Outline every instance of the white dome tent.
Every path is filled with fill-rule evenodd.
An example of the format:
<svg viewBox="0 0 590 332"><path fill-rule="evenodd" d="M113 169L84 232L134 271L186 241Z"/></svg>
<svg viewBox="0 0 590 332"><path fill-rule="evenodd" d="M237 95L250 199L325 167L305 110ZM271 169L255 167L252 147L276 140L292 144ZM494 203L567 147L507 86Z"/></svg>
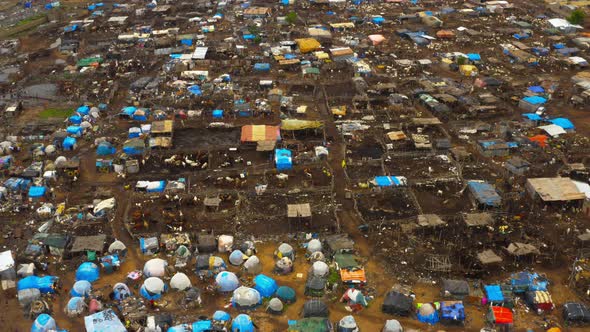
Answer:
<svg viewBox="0 0 590 332"><path fill-rule="evenodd" d="M177 273L171 278L170 283L170 287L177 290L182 291L187 289L191 287L192 286L191 282L189 278L185 273L180 272L178 273Z"/></svg>
<svg viewBox="0 0 590 332"><path fill-rule="evenodd" d="M166 268L168 264L165 260L158 258L154 258L145 263L144 267L143 272L146 277L163 277L166 273Z"/></svg>

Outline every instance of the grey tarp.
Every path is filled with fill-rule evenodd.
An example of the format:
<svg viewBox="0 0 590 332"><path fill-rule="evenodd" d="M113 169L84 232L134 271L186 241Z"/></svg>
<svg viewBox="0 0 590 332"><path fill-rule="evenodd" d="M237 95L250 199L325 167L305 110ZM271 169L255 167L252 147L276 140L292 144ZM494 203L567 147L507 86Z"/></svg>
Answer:
<svg viewBox="0 0 590 332"><path fill-rule="evenodd" d="M313 299L306 301L304 305L303 312L304 318L313 317L328 317L329 312L328 307L325 303L317 299Z"/></svg>
<svg viewBox="0 0 590 332"><path fill-rule="evenodd" d="M408 316L411 312L413 305L413 299L410 297L395 291L391 291L387 293L382 306L382 312L392 314L403 316Z"/></svg>
<svg viewBox="0 0 590 332"><path fill-rule="evenodd" d="M459 297L463 297L469 295L470 290L468 282L463 280L444 279L442 282L442 289L443 295L448 296Z"/></svg>

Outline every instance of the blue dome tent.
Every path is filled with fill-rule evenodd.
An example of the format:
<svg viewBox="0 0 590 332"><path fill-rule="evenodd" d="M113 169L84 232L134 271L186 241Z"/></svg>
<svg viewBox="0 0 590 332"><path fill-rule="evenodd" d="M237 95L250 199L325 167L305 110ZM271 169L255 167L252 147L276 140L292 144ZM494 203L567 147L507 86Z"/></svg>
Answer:
<svg viewBox="0 0 590 332"><path fill-rule="evenodd" d="M100 156L105 156L114 154L116 151L116 149L111 143L107 142L101 142L97 147L96 154Z"/></svg>
<svg viewBox="0 0 590 332"><path fill-rule="evenodd" d="M79 297L72 297L68 302L66 308L66 314L69 316L75 316L80 314L84 311L85 305L83 298Z"/></svg>
<svg viewBox="0 0 590 332"><path fill-rule="evenodd" d="M155 277L150 277L144 281L144 283L140 289L140 294L145 298L149 300L156 300L161 299L162 293L166 291L166 286L163 281L159 278Z"/></svg>
<svg viewBox="0 0 590 332"><path fill-rule="evenodd" d="M290 287L286 286L282 286L277 289L276 294L276 295L279 299L285 303L294 303L296 300L296 294L295 290Z"/></svg>
<svg viewBox="0 0 590 332"><path fill-rule="evenodd" d="M254 332L255 330L251 317L245 314L241 314L234 318L234 319L232 323L231 330L233 332Z"/></svg>
<svg viewBox="0 0 590 332"><path fill-rule="evenodd" d="M226 271L225 271L218 273L215 279L216 283L220 292L231 292L235 290L239 287L240 283L238 278L237 277L234 273Z"/></svg>
<svg viewBox="0 0 590 332"><path fill-rule="evenodd" d="M88 115L89 111L90 111L90 107L85 105L84 105L77 108L76 112L82 115Z"/></svg>
<svg viewBox="0 0 590 332"><path fill-rule="evenodd" d="M286 149L276 149L275 152L275 162L277 170L281 171L284 170L288 170L292 169L292 153L290 150Z"/></svg>
<svg viewBox="0 0 590 332"><path fill-rule="evenodd" d="M130 296L131 292L129 288L126 284L122 283L118 283L113 286L114 299L117 300L122 300Z"/></svg>
<svg viewBox="0 0 590 332"><path fill-rule="evenodd" d="M69 117L69 121L73 124L77 125L81 124L82 120L82 117L79 115L73 115Z"/></svg>
<svg viewBox="0 0 590 332"><path fill-rule="evenodd" d="M265 275L261 274L259 274L253 280L255 284L254 288L264 297L271 297L276 291L278 287L278 286L275 280Z"/></svg>
<svg viewBox="0 0 590 332"><path fill-rule="evenodd" d="M86 280L80 280L76 282L75 282L70 292L72 296L77 297L85 297L89 295L92 289L92 286L90 282Z"/></svg>
<svg viewBox="0 0 590 332"><path fill-rule="evenodd" d="M63 143L62 141L62 146L64 150L70 150L70 151L75 149L77 142L76 138L68 136L69 137L64 138Z"/></svg>
<svg viewBox="0 0 590 332"><path fill-rule="evenodd" d="M95 264L91 262L85 262L80 265L76 271L76 280L86 280L90 282L93 282L99 279L99 267Z"/></svg>
<svg viewBox="0 0 590 332"><path fill-rule="evenodd" d="M232 298L232 305L236 308L240 310L248 310L253 309L259 306L262 302L262 298L259 292L255 289L247 287L241 287L237 288L233 293Z"/></svg>
<svg viewBox="0 0 590 332"><path fill-rule="evenodd" d="M193 323L192 324L192 332L203 332L210 331L210 330L212 327L212 322L209 320L201 320Z"/></svg>
<svg viewBox="0 0 590 332"><path fill-rule="evenodd" d="M224 322L228 322L232 319L231 318L230 314L224 311L218 310L216 311L215 311L212 317L213 322L214 321Z"/></svg>
<svg viewBox="0 0 590 332"><path fill-rule="evenodd" d="M43 313L36 318L31 328L31 332L46 332L53 331L57 329L56 323L55 321L50 315Z"/></svg>

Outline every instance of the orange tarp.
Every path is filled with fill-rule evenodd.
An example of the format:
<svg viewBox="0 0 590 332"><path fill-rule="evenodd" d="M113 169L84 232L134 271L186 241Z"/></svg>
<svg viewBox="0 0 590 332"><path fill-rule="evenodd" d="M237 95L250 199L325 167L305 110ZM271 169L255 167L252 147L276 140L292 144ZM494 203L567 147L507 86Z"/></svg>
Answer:
<svg viewBox="0 0 590 332"><path fill-rule="evenodd" d="M540 146L544 148L547 144L547 141L548 137L544 135L535 135L537 136L530 137L531 142L537 142L539 145Z"/></svg>
<svg viewBox="0 0 590 332"><path fill-rule="evenodd" d="M494 315L495 323L498 324L512 324L513 322L513 314L511 310L507 308L496 306L492 306L492 310Z"/></svg>
<svg viewBox="0 0 590 332"><path fill-rule="evenodd" d="M280 126L256 125L247 125L242 127L241 136L241 142L250 142L271 141L275 142L280 140Z"/></svg>
<svg viewBox="0 0 590 332"><path fill-rule="evenodd" d="M365 271L364 269L360 269L354 270L355 271L345 269L341 269L340 274L342 282L357 283L366 283L366 276Z"/></svg>

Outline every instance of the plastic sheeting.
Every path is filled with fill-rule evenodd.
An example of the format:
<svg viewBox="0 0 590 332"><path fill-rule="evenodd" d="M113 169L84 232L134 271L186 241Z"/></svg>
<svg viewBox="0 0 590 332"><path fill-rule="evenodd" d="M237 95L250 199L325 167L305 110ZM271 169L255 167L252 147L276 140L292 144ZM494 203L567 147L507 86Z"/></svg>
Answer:
<svg viewBox="0 0 590 332"><path fill-rule="evenodd" d="M65 310L66 314L71 317L81 314L84 310L86 305L85 304L83 298L79 297L72 297L68 302L66 307Z"/></svg>
<svg viewBox="0 0 590 332"><path fill-rule="evenodd" d="M218 251L221 253L228 252L232 250L234 241L234 237L230 235L221 235L218 240Z"/></svg>
<svg viewBox="0 0 590 332"><path fill-rule="evenodd" d="M232 323L231 330L233 332L254 332L255 330L251 317L245 314L241 314L234 318L234 319Z"/></svg>
<svg viewBox="0 0 590 332"><path fill-rule="evenodd" d="M42 294L49 293L55 293L54 286L56 282L57 282L58 278L54 276L48 276L40 277L34 276L30 276L22 279L17 282L17 289L18 291L26 289L38 289Z"/></svg>
<svg viewBox="0 0 590 332"><path fill-rule="evenodd" d="M317 276L324 276L328 275L329 271L329 266L325 263L321 261L317 261L313 263L312 268L312 273Z"/></svg>
<svg viewBox="0 0 590 332"><path fill-rule="evenodd" d="M129 288L126 284L122 283L118 283L113 286L114 298L116 300L122 300L130 296L131 292Z"/></svg>
<svg viewBox="0 0 590 332"><path fill-rule="evenodd" d="M278 287L277 283L274 279L262 274L258 274L253 280L255 285L254 287L264 298L272 296L276 291Z"/></svg>
<svg viewBox="0 0 590 332"><path fill-rule="evenodd" d="M250 274L258 274L263 271L262 270L262 265L258 257L256 256L250 256L246 261L243 266L246 272Z"/></svg>
<svg viewBox="0 0 590 332"><path fill-rule="evenodd" d="M80 280L76 282L75 282L70 292L72 296L77 297L85 297L89 295L91 291L92 287L91 283L89 281L85 280Z"/></svg>
<svg viewBox="0 0 590 332"><path fill-rule="evenodd" d="M18 291L17 295L19 303L22 307L26 307L30 305L33 302L37 300L41 297L41 293L38 289L32 288L30 289L25 289Z"/></svg>
<svg viewBox="0 0 590 332"><path fill-rule="evenodd" d="M55 321L50 315L43 313L38 316L35 320L31 328L31 332L47 332L55 330L57 330L57 326Z"/></svg>
<svg viewBox="0 0 590 332"><path fill-rule="evenodd" d="M241 265L247 257L244 254L241 250L234 250L229 256L229 260L230 264L237 266Z"/></svg>
<svg viewBox="0 0 590 332"><path fill-rule="evenodd" d="M109 245L108 250L109 253L114 253L118 251L120 252L126 250L126 247L124 243L118 240L115 240L114 242Z"/></svg>
<svg viewBox="0 0 590 332"><path fill-rule="evenodd" d="M240 283L239 280L235 274L231 272L225 271L218 273L215 279L217 285L219 290L222 292L230 292L235 290L239 287Z"/></svg>
<svg viewBox="0 0 590 332"><path fill-rule="evenodd" d="M391 320L387 320L383 329L382 332L403 332L403 329L399 321L393 319Z"/></svg>
<svg viewBox="0 0 590 332"><path fill-rule="evenodd" d="M290 287L286 286L282 286L277 289L275 293L278 298L285 303L291 303L295 302L296 298L296 294L295 290Z"/></svg>
<svg viewBox="0 0 590 332"><path fill-rule="evenodd" d="M276 298L272 298L269 302L267 306L267 310L273 313L275 313L277 314L282 312L284 308L284 306L280 299Z"/></svg>
<svg viewBox="0 0 590 332"><path fill-rule="evenodd" d="M177 273L171 278L170 283L170 287L173 289L182 290L180 291L185 290L191 287L191 282L187 275L181 272Z"/></svg>
<svg viewBox="0 0 590 332"><path fill-rule="evenodd" d="M80 265L76 271L76 279L77 281L81 280L85 280L91 282L93 282L99 279L99 267L95 264L91 262L85 262Z"/></svg>
<svg viewBox="0 0 590 332"><path fill-rule="evenodd" d="M232 299L232 303L236 308L241 309L250 309L254 308L262 303L262 298L259 292L255 289L243 286L236 289L233 293Z"/></svg>
<svg viewBox="0 0 590 332"><path fill-rule="evenodd" d="M166 286L163 281L159 278L155 277L151 277L146 279L143 284L140 290L140 294L145 298L149 300L156 300L160 298L162 293L166 290Z"/></svg>
<svg viewBox="0 0 590 332"><path fill-rule="evenodd" d="M293 268L293 264L292 260L287 257L282 258L276 262L275 267L275 271L280 274L286 274L292 272Z"/></svg>
<svg viewBox="0 0 590 332"><path fill-rule="evenodd" d="M215 321L224 322L228 322L232 319L231 318L230 314L224 311L218 310L214 312L214 313L212 316L212 320Z"/></svg>
<svg viewBox="0 0 590 332"><path fill-rule="evenodd" d="M313 317L328 317L329 313L328 306L323 302L317 299L312 299L307 301L306 301L303 308L303 314L304 318Z"/></svg>
<svg viewBox="0 0 590 332"><path fill-rule="evenodd" d="M294 251L292 246L286 243L282 243L281 246L280 244L275 255L279 258L281 258L286 257L291 259L292 261L294 258Z"/></svg>
<svg viewBox="0 0 590 332"><path fill-rule="evenodd" d="M155 258L146 262L143 269L143 272L146 277L163 277L166 273L166 268L168 264L165 260L159 258Z"/></svg>
<svg viewBox="0 0 590 332"><path fill-rule="evenodd" d="M358 327L356 321L353 316L349 315L348 315L346 316L345 316L339 321L337 329L338 332L345 332L343 331L350 332L358 332Z"/></svg>
<svg viewBox="0 0 590 332"><path fill-rule="evenodd" d="M429 303L425 303L420 306L420 307L417 314L417 319L421 322L433 325L439 322L439 317L437 312L433 306Z"/></svg>
<svg viewBox="0 0 590 332"><path fill-rule="evenodd" d="M307 249L308 253L312 254L316 252L321 252L322 250L322 243L317 239L313 239L309 241L307 245Z"/></svg>
<svg viewBox="0 0 590 332"><path fill-rule="evenodd" d="M86 316L84 320L86 329L87 332L126 332L127 330L115 313L112 309L108 309L89 316Z"/></svg>

